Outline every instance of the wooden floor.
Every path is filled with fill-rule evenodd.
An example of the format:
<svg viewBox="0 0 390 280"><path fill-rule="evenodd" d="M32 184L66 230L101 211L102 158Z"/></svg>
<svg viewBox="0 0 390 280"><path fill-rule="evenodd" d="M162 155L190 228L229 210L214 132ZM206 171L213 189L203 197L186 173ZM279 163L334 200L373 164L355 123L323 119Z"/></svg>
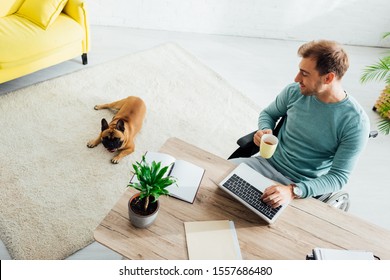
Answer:
<svg viewBox="0 0 390 280"><path fill-rule="evenodd" d="M84 68L89 67L132 53L153 47L166 42L176 42L194 55L201 61L222 76L233 86L261 106L265 107L285 85L292 82L298 70L299 59L295 51L303 42L240 37L148 30L113 27L91 26L91 33L92 50L89 54L89 66L83 66L79 58L52 67L24 77L0 85L0 95L29 85ZM350 194L352 202L349 212L390 230L390 220L386 217L390 210L388 199L390 191L387 174L390 163L390 136L384 136L380 134L376 139L370 139L367 147L356 167L346 188ZM367 112L371 120L372 129L376 129L377 115L370 110L384 84L372 83L365 85L360 84L359 80L362 70L365 66L374 62L386 51L385 49L354 46L345 46L350 56L351 66L344 79L345 90L359 101ZM100 245L94 243L73 255L69 259L122 259L118 255ZM0 241L0 259L5 259L9 257Z"/></svg>

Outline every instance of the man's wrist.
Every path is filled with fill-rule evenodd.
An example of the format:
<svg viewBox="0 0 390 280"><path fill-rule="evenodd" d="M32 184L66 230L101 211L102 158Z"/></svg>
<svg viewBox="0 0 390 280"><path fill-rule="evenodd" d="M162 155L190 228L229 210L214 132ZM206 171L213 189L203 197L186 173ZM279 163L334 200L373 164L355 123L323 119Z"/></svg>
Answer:
<svg viewBox="0 0 390 280"><path fill-rule="evenodd" d="M292 194L294 199L297 198L301 198L303 193L301 188L294 183L290 184L292 190Z"/></svg>

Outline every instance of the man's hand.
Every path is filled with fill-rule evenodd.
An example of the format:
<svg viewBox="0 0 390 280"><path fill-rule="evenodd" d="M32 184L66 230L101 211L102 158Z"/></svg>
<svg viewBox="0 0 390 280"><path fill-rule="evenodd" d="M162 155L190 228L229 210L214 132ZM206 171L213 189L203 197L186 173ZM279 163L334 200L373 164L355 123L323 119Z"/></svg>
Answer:
<svg viewBox="0 0 390 280"><path fill-rule="evenodd" d="M276 208L283 204L290 202L294 197L293 188L291 185L285 186L287 185L276 184L278 185L273 185L265 189L265 190L261 198L263 201L274 208Z"/></svg>
<svg viewBox="0 0 390 280"><path fill-rule="evenodd" d="M258 146L260 146L260 142L261 138L264 134L272 134L272 130L270 129L266 129L264 130L258 130L255 134L253 139L254 143Z"/></svg>

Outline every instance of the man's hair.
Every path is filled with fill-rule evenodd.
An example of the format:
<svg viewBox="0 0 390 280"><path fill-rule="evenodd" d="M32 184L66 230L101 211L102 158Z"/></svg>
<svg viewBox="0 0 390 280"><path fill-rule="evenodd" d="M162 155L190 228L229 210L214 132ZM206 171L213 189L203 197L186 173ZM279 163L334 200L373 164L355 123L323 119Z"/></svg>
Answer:
<svg viewBox="0 0 390 280"><path fill-rule="evenodd" d="M313 41L303 44L298 50L298 56L305 58L311 58L316 60L316 69L320 75L324 75L331 72L335 73L337 77L341 79L347 70L349 66L349 62L347 54L341 46L341 45L334 41L321 40L317 41Z"/></svg>

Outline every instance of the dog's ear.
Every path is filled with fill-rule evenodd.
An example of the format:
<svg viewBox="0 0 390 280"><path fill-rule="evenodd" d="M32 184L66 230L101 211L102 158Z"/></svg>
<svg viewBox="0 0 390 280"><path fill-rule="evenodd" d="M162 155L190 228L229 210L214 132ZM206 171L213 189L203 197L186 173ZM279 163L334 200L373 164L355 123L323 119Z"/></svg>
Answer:
<svg viewBox="0 0 390 280"><path fill-rule="evenodd" d="M121 119L119 119L116 125L116 129L122 132L126 131L125 130L124 121Z"/></svg>
<svg viewBox="0 0 390 280"><path fill-rule="evenodd" d="M101 121L101 131L103 131L107 129L108 129L109 126L107 121L103 118Z"/></svg>

